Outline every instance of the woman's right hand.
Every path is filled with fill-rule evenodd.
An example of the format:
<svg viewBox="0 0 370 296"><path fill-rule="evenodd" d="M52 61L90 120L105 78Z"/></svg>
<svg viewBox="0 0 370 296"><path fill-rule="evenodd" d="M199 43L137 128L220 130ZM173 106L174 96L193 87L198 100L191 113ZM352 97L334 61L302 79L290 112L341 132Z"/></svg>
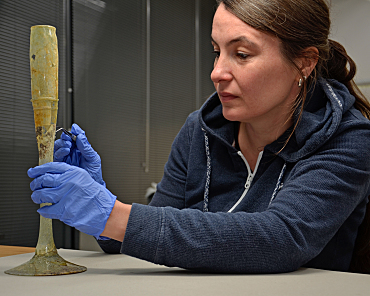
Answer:
<svg viewBox="0 0 370 296"><path fill-rule="evenodd" d="M85 133L77 124L73 124L71 130L72 134L76 135L76 142L72 141L70 137L63 132L60 139L56 140L54 146L54 162L64 162L85 169L95 181L104 186L106 185L102 177L101 159L97 152L93 149L85 135Z"/></svg>

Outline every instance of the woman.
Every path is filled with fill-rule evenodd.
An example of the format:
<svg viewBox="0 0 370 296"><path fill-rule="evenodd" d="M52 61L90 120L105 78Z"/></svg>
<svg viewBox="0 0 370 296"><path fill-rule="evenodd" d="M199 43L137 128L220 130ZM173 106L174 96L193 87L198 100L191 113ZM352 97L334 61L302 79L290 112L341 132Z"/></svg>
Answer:
<svg viewBox="0 0 370 296"><path fill-rule="evenodd" d="M46 217L59 219L67 224L96 237L103 250L115 253L119 252L164 265L218 272L249 273L272 273L293 271L302 266L345 271L349 268L358 228L364 218L367 198L370 193L370 135L369 106L356 89L353 80L355 66L341 45L328 39L330 24L328 6L322 1L262 1L225 0L219 2L213 21L212 40L216 57L211 77L217 90L199 110L191 114L174 141L164 175L150 206L136 204L128 205L119 202L106 188L101 175L100 158L88 143L83 131L75 124L71 131L77 135L77 149L66 135L56 142L55 160L70 163L51 163L28 170L29 176L36 179L31 183L35 203L50 202L55 205L39 209L40 214Z"/></svg>

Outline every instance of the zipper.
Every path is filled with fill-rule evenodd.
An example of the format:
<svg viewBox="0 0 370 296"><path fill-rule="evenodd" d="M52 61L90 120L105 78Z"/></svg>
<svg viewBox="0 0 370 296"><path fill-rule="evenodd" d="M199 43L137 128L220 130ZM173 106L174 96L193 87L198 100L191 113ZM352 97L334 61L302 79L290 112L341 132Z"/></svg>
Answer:
<svg viewBox="0 0 370 296"><path fill-rule="evenodd" d="M237 151L238 155L241 157L245 164L247 168L248 172L248 176L245 184L244 187L245 188L243 193L239 199L228 212L232 212L241 202L244 198L249 190L250 187L257 170L261 159L263 154L263 151L260 152L257 160L254 172L252 173L249 165L247 161L241 151Z"/></svg>

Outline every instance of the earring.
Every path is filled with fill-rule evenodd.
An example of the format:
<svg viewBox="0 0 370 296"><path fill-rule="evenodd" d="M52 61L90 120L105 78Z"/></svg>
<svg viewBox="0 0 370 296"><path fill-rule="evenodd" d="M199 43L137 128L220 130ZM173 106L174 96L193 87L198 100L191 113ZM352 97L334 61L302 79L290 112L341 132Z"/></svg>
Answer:
<svg viewBox="0 0 370 296"><path fill-rule="evenodd" d="M301 87L303 83L302 77L301 79L300 77L298 84L299 87ZM305 80L308 78L305 76L303 76L303 79Z"/></svg>

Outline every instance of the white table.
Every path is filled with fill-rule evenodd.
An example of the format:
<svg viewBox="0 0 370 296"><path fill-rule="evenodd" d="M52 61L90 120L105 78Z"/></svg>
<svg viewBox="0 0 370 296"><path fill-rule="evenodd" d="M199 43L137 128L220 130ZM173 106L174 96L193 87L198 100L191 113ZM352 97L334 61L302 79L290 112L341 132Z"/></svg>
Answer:
<svg viewBox="0 0 370 296"><path fill-rule="evenodd" d="M207 296L228 295L232 296L243 295L303 296L307 295L312 296L339 296L370 295L370 275L355 274L311 269L301 269L292 273L272 275L231 275L195 273L177 268L170 268L157 265L123 255L111 255L95 252L60 249L58 253L65 259L71 262L86 266L88 270L79 274L56 276L49 276L35 277L6 275L4 271L19 265L29 260L34 254L24 254L5 257L0 258L0 295L25 295L29 296L36 295L61 295L65 296L78 295L102 295L106 296L119 295L133 296L138 295L146 296L159 295L196 295Z"/></svg>

